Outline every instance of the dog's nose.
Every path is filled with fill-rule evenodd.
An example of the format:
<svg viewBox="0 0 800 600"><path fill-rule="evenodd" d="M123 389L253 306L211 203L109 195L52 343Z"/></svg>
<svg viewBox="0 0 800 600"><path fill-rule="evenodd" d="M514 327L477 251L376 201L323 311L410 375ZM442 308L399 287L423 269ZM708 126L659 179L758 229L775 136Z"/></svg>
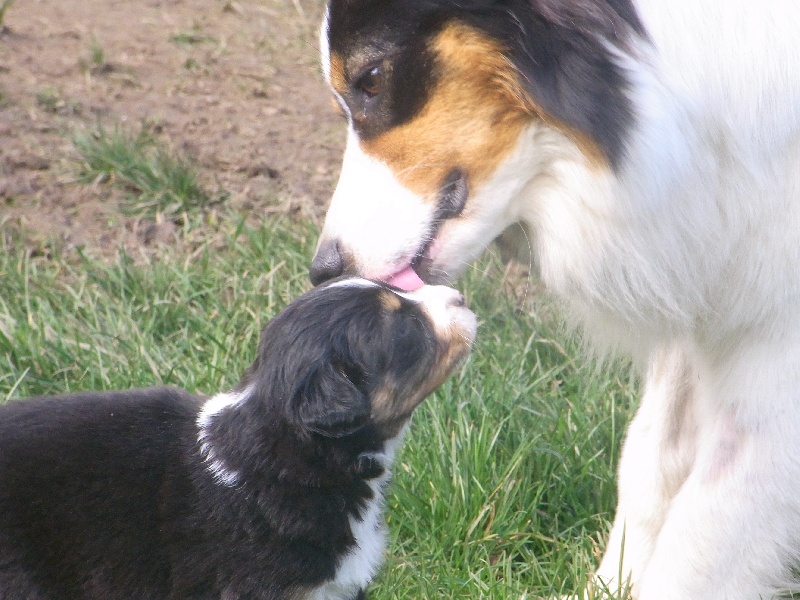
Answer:
<svg viewBox="0 0 800 600"><path fill-rule="evenodd" d="M320 245L312 261L309 271L309 276L313 285L316 286L328 280L339 276L343 273L344 267L344 259L337 240L323 240Z"/></svg>

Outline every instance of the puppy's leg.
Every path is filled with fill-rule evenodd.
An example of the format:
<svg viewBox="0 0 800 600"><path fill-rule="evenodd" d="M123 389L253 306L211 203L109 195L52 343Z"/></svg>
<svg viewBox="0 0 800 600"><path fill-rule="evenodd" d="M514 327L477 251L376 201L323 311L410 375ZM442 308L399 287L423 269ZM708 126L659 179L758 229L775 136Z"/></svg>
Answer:
<svg viewBox="0 0 800 600"><path fill-rule="evenodd" d="M620 461L618 476L618 506L605 554L595 577L595 587L613 592L631 585L636 589L636 583L644 571L667 513L670 502L688 475L695 449L695 428L692 412L693 391L687 357L680 348L675 347L656 354L651 362L640 407L628 430Z"/></svg>
<svg viewBox="0 0 800 600"><path fill-rule="evenodd" d="M638 600L765 600L777 597L781 590L799 591L792 579L792 563L797 564L800 536L800 377L800 353L791 348L770 346L757 350L751 347L733 360L717 361L699 371L695 405L699 429L697 455L691 473L673 500L639 584Z"/></svg>

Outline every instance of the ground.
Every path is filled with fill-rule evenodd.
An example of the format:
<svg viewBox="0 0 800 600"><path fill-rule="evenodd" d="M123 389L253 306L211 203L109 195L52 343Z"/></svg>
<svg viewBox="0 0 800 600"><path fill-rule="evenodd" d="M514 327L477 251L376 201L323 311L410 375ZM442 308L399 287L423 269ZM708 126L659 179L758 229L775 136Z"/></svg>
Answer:
<svg viewBox="0 0 800 600"><path fill-rule="evenodd" d="M170 148L195 164L202 183L234 211L265 218L276 211L300 213L319 220L338 176L345 126L333 109L319 70L317 34L323 6L321 0L15 0L4 15L0 29L0 227L21 232L31 245L57 242L65 250L81 246L102 251L151 242L154 221L118 210L120 192L107 184L86 185L75 182L76 153L72 141L76 133L102 127L154 131Z"/></svg>

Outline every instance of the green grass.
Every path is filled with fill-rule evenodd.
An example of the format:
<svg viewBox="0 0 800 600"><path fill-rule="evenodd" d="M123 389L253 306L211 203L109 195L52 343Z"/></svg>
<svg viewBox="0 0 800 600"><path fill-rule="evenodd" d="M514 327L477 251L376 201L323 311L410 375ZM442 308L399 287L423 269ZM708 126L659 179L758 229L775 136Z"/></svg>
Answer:
<svg viewBox="0 0 800 600"><path fill-rule="evenodd" d="M96 38L92 38L91 44L88 52L85 58L80 59L79 63L83 72L87 76L107 74L114 70L113 66L107 61L106 53L104 48Z"/></svg>
<svg viewBox="0 0 800 600"><path fill-rule="evenodd" d="M98 69L103 67L106 63L106 57L104 49L97 39L93 39L90 48L88 63L91 69Z"/></svg>
<svg viewBox="0 0 800 600"><path fill-rule="evenodd" d="M14 0L2 0L0 3L0 34L6 30L5 22L5 16L8 10L14 2Z"/></svg>
<svg viewBox="0 0 800 600"><path fill-rule="evenodd" d="M92 131L77 133L72 140L79 159L74 169L77 180L83 183L109 183L123 189L127 193L123 208L133 214L152 215L157 212L170 216L208 205L212 200L211 194L199 182L196 170L190 161L171 150L144 127L137 132L129 131L117 126L111 130L100 127Z"/></svg>
<svg viewBox="0 0 800 600"><path fill-rule="evenodd" d="M47 87L36 94L36 103L46 112L53 113L57 113L63 104L63 100L58 92L53 88Z"/></svg>
<svg viewBox="0 0 800 600"><path fill-rule="evenodd" d="M387 562L372 591L371 599L446 598L492 599L547 598L581 591L596 560L614 503L613 475L618 445L635 395L628 372L619 368L602 373L582 360L575 346L558 327L520 309L516 301L499 291L502 271L490 256L458 283L482 323L473 354L467 364L417 411L405 446L398 459L387 507L392 542ZM316 236L310 226L279 220L254 229L228 216L220 231L207 235L191 228L202 220L195 214L184 226L186 242L150 262L137 263L123 254L109 264L87 256L30 258L18 240L0 232L0 399L77 390L121 388L168 383L208 394L231 386L254 355L259 330L273 314L308 287L306 270Z"/></svg>
<svg viewBox="0 0 800 600"><path fill-rule="evenodd" d="M178 45L193 45L214 42L214 38L200 33L196 28L190 31L179 32L169 37L169 41Z"/></svg>

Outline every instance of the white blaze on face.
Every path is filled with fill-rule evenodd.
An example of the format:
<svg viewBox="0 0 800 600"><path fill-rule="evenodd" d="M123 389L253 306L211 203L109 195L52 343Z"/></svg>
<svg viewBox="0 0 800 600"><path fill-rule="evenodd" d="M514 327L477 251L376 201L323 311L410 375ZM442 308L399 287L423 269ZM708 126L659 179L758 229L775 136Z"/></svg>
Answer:
<svg viewBox="0 0 800 600"><path fill-rule="evenodd" d="M321 239L335 239L351 254L360 275L370 278L385 278L407 265L428 238L435 211L435 202L426 202L418 195L401 185L389 167L362 151L356 133L350 128L340 178L328 211Z"/></svg>

